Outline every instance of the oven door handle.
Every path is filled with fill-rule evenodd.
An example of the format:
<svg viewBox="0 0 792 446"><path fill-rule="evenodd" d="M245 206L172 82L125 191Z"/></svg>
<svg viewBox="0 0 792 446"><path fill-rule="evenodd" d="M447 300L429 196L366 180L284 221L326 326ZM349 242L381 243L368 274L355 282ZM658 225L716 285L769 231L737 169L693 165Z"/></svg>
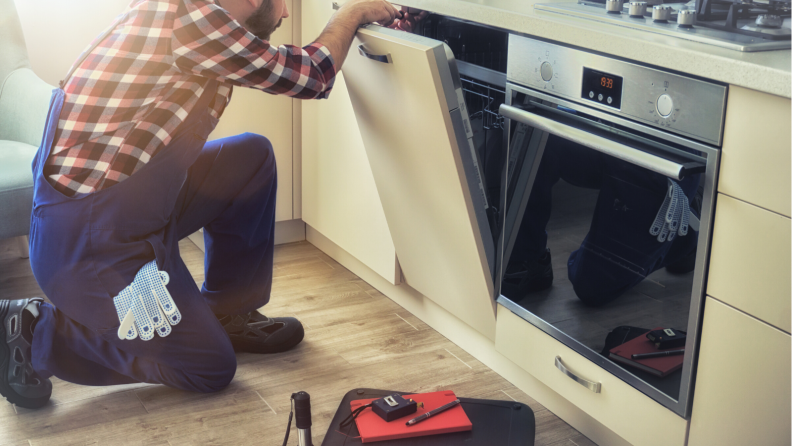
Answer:
<svg viewBox="0 0 792 446"><path fill-rule="evenodd" d="M704 167L703 163L690 163L682 164L660 157L612 140L531 112L502 103L498 112L506 118L511 119L549 133L562 137L586 147L622 160L676 180L681 180L688 174L698 172Z"/></svg>

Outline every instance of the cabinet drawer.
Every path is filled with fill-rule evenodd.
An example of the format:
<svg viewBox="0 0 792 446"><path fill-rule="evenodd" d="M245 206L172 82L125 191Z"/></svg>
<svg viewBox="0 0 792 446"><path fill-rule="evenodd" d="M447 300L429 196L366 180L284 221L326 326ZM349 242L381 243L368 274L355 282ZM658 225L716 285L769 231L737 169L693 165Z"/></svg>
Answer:
<svg viewBox="0 0 792 446"><path fill-rule="evenodd" d="M730 85L726 116L718 191L790 217L791 202L790 193L790 156L792 144L790 140L790 99L775 96Z"/></svg>
<svg viewBox="0 0 792 446"><path fill-rule="evenodd" d="M707 294L788 332L791 324L790 273L792 266L790 259L791 225L790 219L724 195L719 194L714 226Z"/></svg>
<svg viewBox="0 0 792 446"><path fill-rule="evenodd" d="M790 336L708 296L706 301L691 424L689 446L790 445L790 400Z"/></svg>
<svg viewBox="0 0 792 446"><path fill-rule="evenodd" d="M621 380L572 350L501 305L498 306L496 329L496 349L509 359L632 444L643 445L683 446L688 422ZM555 365L557 356L569 371L580 377L600 384L600 393L595 393L564 374Z"/></svg>

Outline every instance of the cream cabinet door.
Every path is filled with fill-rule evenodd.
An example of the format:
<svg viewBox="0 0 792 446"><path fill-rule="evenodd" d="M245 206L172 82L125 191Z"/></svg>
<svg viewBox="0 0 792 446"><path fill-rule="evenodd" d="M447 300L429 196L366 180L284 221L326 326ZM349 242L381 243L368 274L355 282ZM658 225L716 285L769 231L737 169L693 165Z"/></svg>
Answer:
<svg viewBox="0 0 792 446"><path fill-rule="evenodd" d="M366 151L406 283L485 335L493 336L495 310L492 269L494 265L494 243L486 216L486 202L472 147L470 127L462 96L461 83L450 49L443 43L419 36L376 26L359 29L344 67L345 78Z"/></svg>
<svg viewBox="0 0 792 446"><path fill-rule="evenodd" d="M719 193L714 225L707 293L717 299L787 332L792 331L791 314L792 310L791 263L792 225L789 218Z"/></svg>
<svg viewBox="0 0 792 446"><path fill-rule="evenodd" d="M790 99L771 95L735 86L730 86L727 107L718 187L718 191L789 217L792 216L792 185L791 181L792 147L790 132L791 112Z"/></svg>
<svg viewBox="0 0 792 446"><path fill-rule="evenodd" d="M346 87L342 72L336 80L335 86L327 100L301 101L302 115L301 132L302 144L302 218L306 223L391 283L398 284L399 276L395 250ZM334 12L329 0L304 0L302 4L302 43L307 44L317 38Z"/></svg>
<svg viewBox="0 0 792 446"><path fill-rule="evenodd" d="M706 301L688 446L700 446L789 445L792 414L790 410L790 359L790 335L766 324L709 296Z"/></svg>

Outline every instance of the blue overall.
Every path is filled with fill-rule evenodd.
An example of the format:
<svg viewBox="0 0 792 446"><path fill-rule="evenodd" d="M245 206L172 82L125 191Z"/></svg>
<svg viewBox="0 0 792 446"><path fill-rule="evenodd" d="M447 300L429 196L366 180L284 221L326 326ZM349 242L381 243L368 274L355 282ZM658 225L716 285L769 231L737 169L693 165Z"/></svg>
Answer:
<svg viewBox="0 0 792 446"><path fill-rule="evenodd" d="M567 272L576 294L584 303L596 306L609 302L639 283L651 273L690 254L696 249L697 234L691 229L685 237L678 236L671 242L660 242L648 232L668 190L667 177L586 148L555 135L550 135L533 186L512 254L511 262L536 260L544 254L548 238L546 230L551 214L553 186L561 179L575 186L600 190L589 230L579 248L571 253L567 261ZM692 204L700 179L700 174L678 181L688 199Z"/></svg>
<svg viewBox="0 0 792 446"><path fill-rule="evenodd" d="M44 135L33 165L35 184L30 236L30 259L35 278L53 305L43 304L32 344L33 367L44 377L55 376L63 380L84 385L110 385L141 382L163 384L174 388L202 392L218 391L228 385L237 370L233 346L215 314L242 314L267 304L271 290L274 242L273 238L276 189L276 169L272 147L265 137L249 134L205 142L218 121L208 113L210 102L215 96L217 81L206 79L201 99L178 129L171 142L163 148L141 169L122 182L96 192L68 197L54 189L41 172L52 146L65 94L61 88L53 91ZM132 282L139 268L155 259L159 268L171 276L167 287L183 317L169 336L148 341L119 339L116 332L120 324L112 298ZM200 291L180 256L179 240L203 227L206 247L205 281Z"/></svg>

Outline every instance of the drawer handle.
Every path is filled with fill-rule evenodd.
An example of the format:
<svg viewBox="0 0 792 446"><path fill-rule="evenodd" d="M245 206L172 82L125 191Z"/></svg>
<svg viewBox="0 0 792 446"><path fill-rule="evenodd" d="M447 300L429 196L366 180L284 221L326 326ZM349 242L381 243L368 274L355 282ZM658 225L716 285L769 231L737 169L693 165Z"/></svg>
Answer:
<svg viewBox="0 0 792 446"><path fill-rule="evenodd" d="M579 377L569 370L564 365L561 361L560 356L556 356L555 361L555 366L562 372L577 382L590 390L595 393L600 393L601 389L601 383L597 382L590 381Z"/></svg>

